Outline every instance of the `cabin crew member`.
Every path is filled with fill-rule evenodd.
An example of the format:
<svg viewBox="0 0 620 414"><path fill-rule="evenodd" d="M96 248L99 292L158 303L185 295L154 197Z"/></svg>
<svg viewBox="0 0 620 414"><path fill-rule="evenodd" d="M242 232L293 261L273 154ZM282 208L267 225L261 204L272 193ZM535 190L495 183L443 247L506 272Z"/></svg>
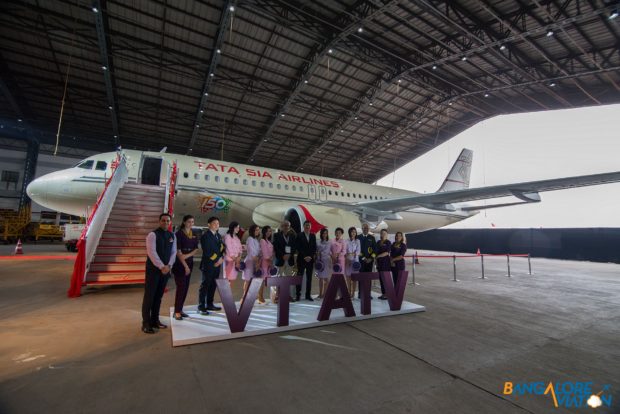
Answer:
<svg viewBox="0 0 620 414"><path fill-rule="evenodd" d="M223 240L225 245L224 266L224 276L232 286L232 281L237 279L238 272L238 268L241 261L242 247L241 241L238 235L240 229L239 222L234 221L229 224L229 229Z"/></svg>
<svg viewBox="0 0 620 414"><path fill-rule="evenodd" d="M281 224L280 231L275 234L273 243L275 256L275 265L279 268L278 276L289 276L293 275L294 258L295 248L295 234L290 227L290 222L285 220ZM290 301L295 302L295 300L291 297ZM277 303L277 294L274 301Z"/></svg>
<svg viewBox="0 0 620 414"><path fill-rule="evenodd" d="M405 270L405 261L404 257L406 253L407 248L402 231L395 234L395 240L391 247L390 252L391 266L392 276L394 285L395 287L398 279L399 272Z"/></svg>
<svg viewBox="0 0 620 414"><path fill-rule="evenodd" d="M348 230L349 239L345 243L346 248L345 265L345 271L344 273L346 278L347 286L351 298L354 298L357 283L350 278L353 273L353 263L358 262L360 253L360 242L357 238L357 232L355 227L350 227Z"/></svg>
<svg viewBox="0 0 620 414"><path fill-rule="evenodd" d="M391 271L391 261L390 259L391 243L388 239L388 233L386 229L382 229L380 233L380 239L376 246L377 250L377 272L387 272ZM383 300L387 300L387 297L385 295L385 288L382 280L380 277L382 295L378 298Z"/></svg>
<svg viewBox="0 0 620 414"><path fill-rule="evenodd" d="M248 232L249 236L246 242L246 248L247 254L244 261L246 266L241 278L244 280L243 289L243 296L240 302L243 302L243 298L250 287L251 280L255 277L255 272L260 269L260 265L261 259L260 255L261 253L259 241L260 231L261 231L259 225L254 224L249 227Z"/></svg>
<svg viewBox="0 0 620 414"><path fill-rule="evenodd" d="M272 238L272 230L270 226L264 226L261 231L262 233L262 237L260 241L261 259L261 268L263 277L270 277L270 271L273 265L274 251L273 245L271 240ZM263 283L259 289L258 300L259 304L265 304L264 293L264 289L265 285Z"/></svg>
<svg viewBox="0 0 620 414"><path fill-rule="evenodd" d="M346 246L344 241L342 237L345 231L339 227L335 229L335 240L332 241L331 248L331 256L333 265L339 264L341 270L337 273L344 273L345 260Z"/></svg>
<svg viewBox="0 0 620 414"><path fill-rule="evenodd" d="M155 329L163 329L168 327L159 321L159 314L161 301L171 270L176 258L176 239L173 233L168 231L171 221L171 216L165 212L159 216L159 227L148 234L146 238L147 256L145 278L145 287L142 305L142 330L144 333L151 334L155 333Z"/></svg>
<svg viewBox="0 0 620 414"><path fill-rule="evenodd" d="M311 226L311 221L305 221L303 227L303 231L297 235L296 241L297 259L297 264L298 274L303 276L305 272L306 280L305 300L314 301L311 295L312 279L314 271L314 263L317 249L316 238L315 234L310 232ZM296 285L296 300L299 301L301 294L301 285Z"/></svg>
<svg viewBox="0 0 620 414"><path fill-rule="evenodd" d="M208 220L208 229L202 236L200 242L203 252L201 264L202 276L201 284L199 289L198 308L198 312L203 315L208 315L208 310L217 311L221 310L221 307L215 306L213 302L216 288L216 280L219 276L225 250L225 246L219 233L219 219L211 216Z"/></svg>
<svg viewBox="0 0 620 414"><path fill-rule="evenodd" d="M331 244L328 233L328 229L324 228L320 232L320 240L317 245L317 262L321 262L323 269L317 272L317 276L319 279L319 294L318 299L323 299L328 283L328 279L332 272L331 249Z"/></svg>
<svg viewBox="0 0 620 414"><path fill-rule="evenodd" d="M194 217L190 215L185 215L179 230L175 233L177 244L176 260L172 268L172 272L176 283L175 308L174 318L177 320L190 316L183 312L183 306L186 299L189 287L191 273L193 269L193 258L198 252L199 238L193 234L192 229L194 222Z"/></svg>
<svg viewBox="0 0 620 414"><path fill-rule="evenodd" d="M366 222L362 226L362 234L357 236L360 242L360 254L359 258L361 266L360 272L373 272L373 267L374 261L376 254L376 240L374 236L369 233L369 226ZM358 295L359 298L359 292Z"/></svg>

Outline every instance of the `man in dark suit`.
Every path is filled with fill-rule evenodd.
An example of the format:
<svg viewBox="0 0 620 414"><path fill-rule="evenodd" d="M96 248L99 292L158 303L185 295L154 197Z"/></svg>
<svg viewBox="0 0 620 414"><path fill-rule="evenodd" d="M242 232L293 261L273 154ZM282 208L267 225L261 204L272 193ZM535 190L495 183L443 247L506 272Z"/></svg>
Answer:
<svg viewBox="0 0 620 414"><path fill-rule="evenodd" d="M278 267L278 276L293 276L293 267L295 263L294 258L296 243L295 233L290 229L290 222L285 220L282 223L280 227L280 231L274 235L273 243L275 259L275 266ZM291 296L291 302L295 301ZM275 299L277 302L277 295Z"/></svg>
<svg viewBox="0 0 620 414"><path fill-rule="evenodd" d="M297 235L296 242L298 275L306 275L306 284L305 299L309 301L313 301L311 294L312 278L314 271L314 263L317 250L316 239L316 235L310 232L311 224L309 221L305 221L302 232ZM301 291L301 284L296 286L296 300L300 301Z"/></svg>
<svg viewBox="0 0 620 414"><path fill-rule="evenodd" d="M154 334L156 329L163 329L167 327L159 319L160 306L165 287L170 276L170 272L176 258L176 239L174 234L168 231L171 221L171 216L166 213L159 215L159 227L147 235L146 240L147 256L145 278L145 288L142 305L142 332L149 334Z"/></svg>
<svg viewBox="0 0 620 414"><path fill-rule="evenodd" d="M225 247L221 236L218 231L219 229L219 219L211 216L208 220L208 229L202 236L200 241L203 252L200 268L202 271L202 281L199 289L198 312L203 315L208 315L209 311L218 311L222 308L214 305L213 301L216 288L216 279L219 278Z"/></svg>

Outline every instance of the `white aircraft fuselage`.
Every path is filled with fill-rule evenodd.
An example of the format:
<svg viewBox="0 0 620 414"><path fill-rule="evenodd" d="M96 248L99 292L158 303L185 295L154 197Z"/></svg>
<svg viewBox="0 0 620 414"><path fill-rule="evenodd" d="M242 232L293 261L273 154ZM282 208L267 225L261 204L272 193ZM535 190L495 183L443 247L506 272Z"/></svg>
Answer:
<svg viewBox="0 0 620 414"><path fill-rule="evenodd" d="M392 233L397 231L414 232L437 228L465 219L477 213L456 208L451 211L420 207L409 208L396 212L380 212L376 214L367 209L357 209L356 205L372 201L412 196L419 194L406 190L255 166L166 153L123 150L127 160L129 182L165 186L168 166L176 162L178 171L174 206L175 224L179 224L183 215L190 214L195 217L197 226L206 225L208 217L217 216L223 226L234 220L247 227L252 224L277 226L284 218L289 219L297 229L304 220L311 220L314 230L324 226L332 230L336 227L359 227L366 221L375 230L386 228ZM105 180L112 174L112 164L118 153L111 152L91 156L74 167L45 175L33 181L28 187L28 195L36 202L48 208L78 216L86 216L104 187Z"/></svg>

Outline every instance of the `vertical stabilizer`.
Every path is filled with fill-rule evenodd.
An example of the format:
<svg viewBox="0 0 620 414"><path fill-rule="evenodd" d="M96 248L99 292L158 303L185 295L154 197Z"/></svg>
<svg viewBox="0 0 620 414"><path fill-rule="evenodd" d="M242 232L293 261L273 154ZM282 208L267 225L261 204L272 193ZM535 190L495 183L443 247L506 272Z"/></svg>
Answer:
<svg viewBox="0 0 620 414"><path fill-rule="evenodd" d="M465 189L469 188L470 174L473 157L473 151L468 149L463 149L438 191L439 192L444 192Z"/></svg>

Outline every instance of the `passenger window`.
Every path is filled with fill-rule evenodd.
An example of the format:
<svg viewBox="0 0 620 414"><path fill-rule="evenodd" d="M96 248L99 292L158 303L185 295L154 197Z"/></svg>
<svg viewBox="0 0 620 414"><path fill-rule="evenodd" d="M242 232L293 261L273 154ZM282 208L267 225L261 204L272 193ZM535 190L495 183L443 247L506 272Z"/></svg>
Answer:
<svg viewBox="0 0 620 414"><path fill-rule="evenodd" d="M92 168L94 164L94 160L86 160L75 166L78 168L86 169L88 170L92 169Z"/></svg>
<svg viewBox="0 0 620 414"><path fill-rule="evenodd" d="M248 185L248 180L246 179L243 180L243 185L246 186Z"/></svg>
<svg viewBox="0 0 620 414"><path fill-rule="evenodd" d="M214 178L215 182L219 182L220 180L220 176L215 176Z"/></svg>
<svg viewBox="0 0 620 414"><path fill-rule="evenodd" d="M273 184L271 181L269 184L269 188L273 188Z"/></svg>
<svg viewBox="0 0 620 414"><path fill-rule="evenodd" d="M200 176L198 173L195 173L194 175L194 179L198 180Z"/></svg>
<svg viewBox="0 0 620 414"><path fill-rule="evenodd" d="M364 199L368 199L368 197L365 193L364 198Z"/></svg>
<svg viewBox="0 0 620 414"><path fill-rule="evenodd" d="M315 191L314 187L310 187L310 192L312 193L316 192Z"/></svg>
<svg viewBox="0 0 620 414"><path fill-rule="evenodd" d="M328 194L331 195L332 195L332 191L330 190L328 190Z"/></svg>
<svg viewBox="0 0 620 414"><path fill-rule="evenodd" d="M234 184L239 184L239 179L238 178L234 178Z"/></svg>
<svg viewBox="0 0 620 414"><path fill-rule="evenodd" d="M265 183L266 182L262 181L260 182L260 186L264 188L265 187Z"/></svg>
<svg viewBox="0 0 620 414"><path fill-rule="evenodd" d="M350 197L350 193L347 193L347 197Z"/></svg>
<svg viewBox="0 0 620 414"><path fill-rule="evenodd" d="M210 176L211 175L207 174L205 176L205 181L209 181L210 180Z"/></svg>
<svg viewBox="0 0 620 414"><path fill-rule="evenodd" d="M356 194L354 192L353 194L353 198L356 198Z"/></svg>
<svg viewBox="0 0 620 414"><path fill-rule="evenodd" d="M253 187L256 187L257 182L254 180L253 179L251 183Z"/></svg>
<svg viewBox="0 0 620 414"><path fill-rule="evenodd" d="M189 176L190 175L186 172L184 172L183 175L184 178L188 178Z"/></svg>
<svg viewBox="0 0 620 414"><path fill-rule="evenodd" d="M107 162L103 161L97 161L97 163L95 169L101 171L105 171L107 167Z"/></svg>
<svg viewBox="0 0 620 414"><path fill-rule="evenodd" d="M302 186L299 187L299 188L302 193L304 191L304 187Z"/></svg>
<svg viewBox="0 0 620 414"><path fill-rule="evenodd" d="M285 186L285 190L289 190L289 186L287 183Z"/></svg>
<svg viewBox="0 0 620 414"><path fill-rule="evenodd" d="M229 177L225 177L224 180L225 183L229 183Z"/></svg>
<svg viewBox="0 0 620 414"><path fill-rule="evenodd" d="M281 185L279 182L276 187L278 188L276 189L281 189Z"/></svg>
<svg viewBox="0 0 620 414"><path fill-rule="evenodd" d="M294 184L292 187L292 191L296 191L296 187Z"/></svg>

